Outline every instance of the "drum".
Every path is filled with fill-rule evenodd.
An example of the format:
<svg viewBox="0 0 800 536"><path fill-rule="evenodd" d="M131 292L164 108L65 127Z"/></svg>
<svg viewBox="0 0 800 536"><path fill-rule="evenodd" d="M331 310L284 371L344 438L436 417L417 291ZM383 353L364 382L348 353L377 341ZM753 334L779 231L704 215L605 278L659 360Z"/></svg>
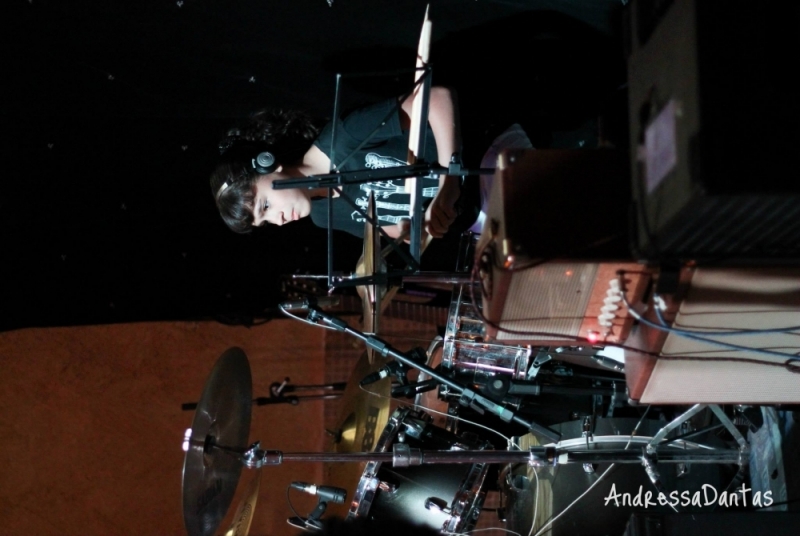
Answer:
<svg viewBox="0 0 800 536"><path fill-rule="evenodd" d="M431 415L433 424L454 433L458 433L457 419L458 409L457 399L440 395L441 385L439 387L417 394L415 398L415 405ZM434 369L441 366L442 360L442 350L443 338L437 335L430 344L427 350L427 366ZM425 372L420 372L417 380L421 382L431 379Z"/></svg>
<svg viewBox="0 0 800 536"><path fill-rule="evenodd" d="M612 534L622 534L632 513L643 508L631 506L631 498L651 491L654 498L658 493L640 464L603 464L590 465L571 464L539 468L534 475L534 469L525 464L509 465L501 472L499 483L503 498L508 529L521 534L536 533L546 527L548 536L574 535L601 536ZM590 437L584 434L585 420L569 421L553 427L563 435L558 446L563 449L585 449L589 444L592 449L641 449L666 423L652 418L643 421L634 437L630 435L638 423L638 418L598 418L591 427L593 431ZM695 494L705 485L713 486L717 490L725 489L732 477L731 468L714 464L692 464L687 470L675 464L664 464L660 467L661 479L668 492ZM645 507L648 514L672 513L670 506L656 502ZM721 441L707 433L703 440L705 449L722 446ZM535 437L523 435L518 446L523 450L536 445ZM627 503L616 503L608 497L621 497L626 494L629 498ZM700 511L713 509L693 506L689 508L679 507L681 511ZM568 513L550 524L551 519L568 508ZM601 481L597 482L609 467L610 471Z"/></svg>
<svg viewBox="0 0 800 536"><path fill-rule="evenodd" d="M460 533L471 529L475 525L485 497L482 489L488 468L488 464L445 464L396 468L380 462L368 462L352 499L348 519L367 517L379 521L401 519L438 530L442 533ZM405 443L410 447L426 450L472 450L485 448L486 444L465 435L460 437L432 424L429 415L422 411L400 408L394 412L378 441L375 452L390 452L396 442Z"/></svg>
<svg viewBox="0 0 800 536"><path fill-rule="evenodd" d="M442 366L453 370L466 381L484 387L493 376L500 374L509 376L513 379L526 379L532 351L529 346L514 346L485 342L486 334L485 326L473 303L469 285L461 285L454 288L443 344ZM475 300L480 298L479 287L474 286Z"/></svg>

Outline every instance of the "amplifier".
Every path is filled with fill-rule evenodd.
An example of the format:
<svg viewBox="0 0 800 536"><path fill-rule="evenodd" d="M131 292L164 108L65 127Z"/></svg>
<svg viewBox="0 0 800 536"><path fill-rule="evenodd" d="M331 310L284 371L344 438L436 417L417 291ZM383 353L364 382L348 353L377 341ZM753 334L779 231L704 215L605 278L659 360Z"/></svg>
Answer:
<svg viewBox="0 0 800 536"><path fill-rule="evenodd" d="M649 280L649 269L632 261L628 248L628 212L630 192L624 157L611 149L587 150L541 150L505 151L499 157L483 231L476 250L483 296L483 313L487 321L487 335L492 339L511 344L564 345L566 341L588 341L592 343L620 343L625 340L633 321L621 301L622 291L631 303L639 303Z"/></svg>
<svg viewBox="0 0 800 536"><path fill-rule="evenodd" d="M769 0L755 3L688 0L635 0L628 11L629 47L628 70L630 145L634 198L637 205L637 256L656 261L689 259L717 266L765 261L796 262L800 257L800 183L789 170L796 168L796 149L800 143L800 110L795 83L782 66L796 62L796 44L788 45L787 36L796 34L800 15L794 3Z"/></svg>

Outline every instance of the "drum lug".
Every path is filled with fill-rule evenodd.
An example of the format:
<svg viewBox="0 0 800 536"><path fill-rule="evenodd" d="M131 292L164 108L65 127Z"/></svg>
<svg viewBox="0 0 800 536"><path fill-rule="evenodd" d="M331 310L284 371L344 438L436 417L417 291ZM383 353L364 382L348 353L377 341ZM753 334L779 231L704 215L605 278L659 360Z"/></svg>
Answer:
<svg viewBox="0 0 800 536"><path fill-rule="evenodd" d="M405 430L399 433L398 441L405 442L406 435L407 436L417 439L421 439L427 424L423 419L409 419L408 421L403 423L405 426Z"/></svg>
<svg viewBox="0 0 800 536"><path fill-rule="evenodd" d="M585 416L583 421L582 432L582 436L586 441L586 446L588 450L589 445L593 438L593 418L590 416Z"/></svg>
<svg viewBox="0 0 800 536"><path fill-rule="evenodd" d="M552 360L552 356L549 353L549 348L540 349L533 361L527 375L526 379L531 380L535 378L538 373L541 366L548 362Z"/></svg>
<svg viewBox="0 0 800 536"><path fill-rule="evenodd" d="M397 485L388 482L382 481L378 481L377 488L383 492L392 494L396 492L397 488Z"/></svg>
<svg viewBox="0 0 800 536"><path fill-rule="evenodd" d="M440 498L436 497L428 497L425 501L425 507L427 510L442 511L440 512L450 515L451 511L446 501Z"/></svg>
<svg viewBox="0 0 800 536"><path fill-rule="evenodd" d="M680 463L676 464L676 476L679 478L686 476L689 472L689 465L685 463Z"/></svg>
<svg viewBox="0 0 800 536"><path fill-rule="evenodd" d="M583 469L585 473L590 474L594 474L596 471L594 464L590 463L584 463L583 465Z"/></svg>

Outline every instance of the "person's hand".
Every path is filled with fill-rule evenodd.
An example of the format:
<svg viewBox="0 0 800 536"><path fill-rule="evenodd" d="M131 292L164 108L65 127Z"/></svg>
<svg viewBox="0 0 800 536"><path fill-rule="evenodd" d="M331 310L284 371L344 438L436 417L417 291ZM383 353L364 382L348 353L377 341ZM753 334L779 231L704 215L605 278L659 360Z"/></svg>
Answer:
<svg viewBox="0 0 800 536"><path fill-rule="evenodd" d="M441 238L447 231L458 215L455 206L460 194L460 190L458 180L454 177L446 177L444 182L425 212L425 231L435 238Z"/></svg>
<svg viewBox="0 0 800 536"><path fill-rule="evenodd" d="M389 238L394 239L405 240L406 242L410 231L410 227L411 219L405 218L400 220L397 224L384 226L381 229Z"/></svg>

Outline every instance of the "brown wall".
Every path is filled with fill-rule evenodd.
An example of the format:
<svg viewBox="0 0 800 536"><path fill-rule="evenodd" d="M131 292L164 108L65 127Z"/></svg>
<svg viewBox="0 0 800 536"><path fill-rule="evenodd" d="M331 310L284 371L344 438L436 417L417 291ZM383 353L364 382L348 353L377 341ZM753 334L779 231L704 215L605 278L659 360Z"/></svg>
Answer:
<svg viewBox="0 0 800 536"><path fill-rule="evenodd" d="M214 323L156 323L22 330L0 334L0 532L7 534L64 535L184 534L181 505L182 441L184 430L190 426L194 413L181 411L181 403L197 401L217 358L230 346L241 346L249 358L253 375L253 396L268 396L270 383L290 377L293 384L322 384L325 377L323 354L324 331L289 320L277 320L255 328L229 327ZM283 405L253 407L251 439L261 439L263 447L286 451L319 451L325 443L322 402L304 402L297 406ZM250 535L294 534L285 519L292 515L287 506L285 488L292 479L319 483L321 468L313 464L285 463L281 466L264 468L261 489ZM307 515L315 504L314 498L294 492L291 496L301 515Z"/></svg>

